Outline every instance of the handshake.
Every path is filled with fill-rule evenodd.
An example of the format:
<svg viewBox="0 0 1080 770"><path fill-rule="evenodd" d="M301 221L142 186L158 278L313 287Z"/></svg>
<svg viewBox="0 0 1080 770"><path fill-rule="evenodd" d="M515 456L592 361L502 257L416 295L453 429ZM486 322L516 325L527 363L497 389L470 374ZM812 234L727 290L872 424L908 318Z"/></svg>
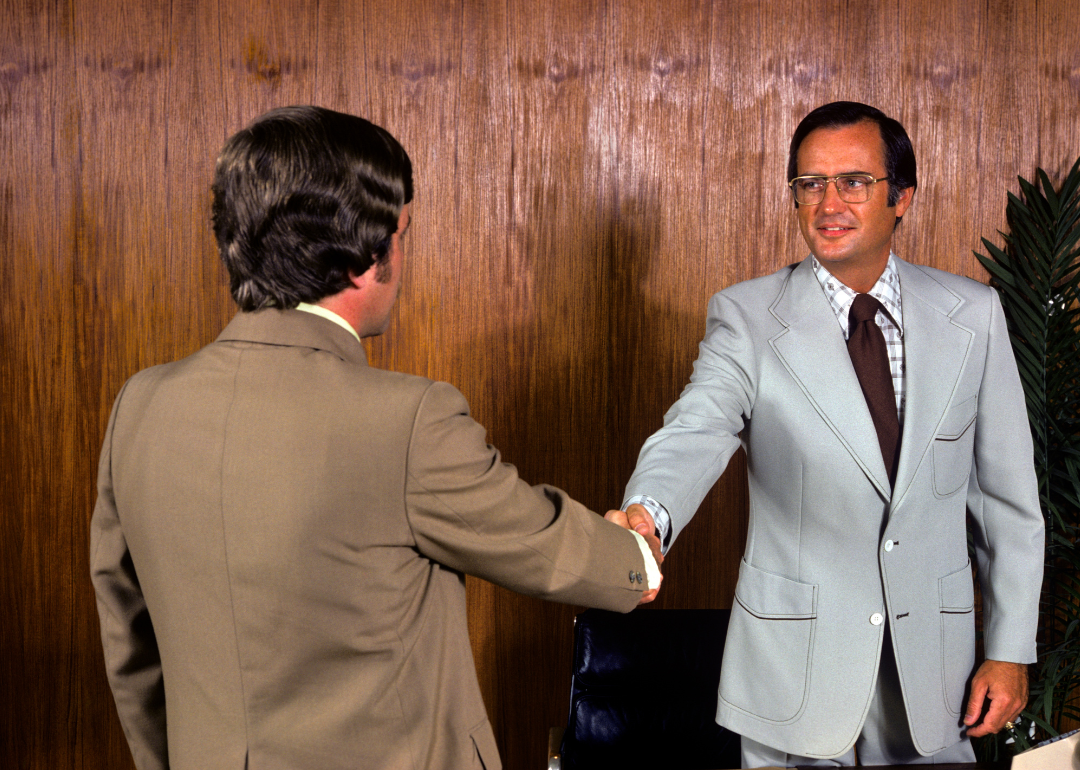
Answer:
<svg viewBox="0 0 1080 770"><path fill-rule="evenodd" d="M610 510L603 516L607 520L613 522L626 529L636 532L642 536L649 547L658 568L662 565L664 558L661 552L661 544L656 534L654 519L644 506L637 504L631 504L625 511L619 510ZM659 588L659 583L643 592L639 605L651 602L656 598Z"/></svg>

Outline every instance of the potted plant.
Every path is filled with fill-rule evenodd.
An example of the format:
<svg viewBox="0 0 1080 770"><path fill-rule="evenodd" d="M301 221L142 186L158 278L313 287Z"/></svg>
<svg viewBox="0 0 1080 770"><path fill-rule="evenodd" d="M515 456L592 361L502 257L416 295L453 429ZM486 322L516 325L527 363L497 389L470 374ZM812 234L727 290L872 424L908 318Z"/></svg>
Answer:
<svg viewBox="0 0 1080 770"><path fill-rule="evenodd" d="M975 253L1000 295L1025 395L1034 446L1034 461L1041 505L1046 523L1045 573L1040 610L1037 663L1031 667L1030 700L1011 735L991 736L976 748L986 761L1020 751L1037 741L1080 725L1080 524L1080 246L1080 158L1056 191L1044 169L1036 169L1036 184L1019 177L1021 196L1009 193L1006 213L1010 234L1001 233L1003 248L981 239L990 256ZM1009 752L1002 743L1012 744Z"/></svg>

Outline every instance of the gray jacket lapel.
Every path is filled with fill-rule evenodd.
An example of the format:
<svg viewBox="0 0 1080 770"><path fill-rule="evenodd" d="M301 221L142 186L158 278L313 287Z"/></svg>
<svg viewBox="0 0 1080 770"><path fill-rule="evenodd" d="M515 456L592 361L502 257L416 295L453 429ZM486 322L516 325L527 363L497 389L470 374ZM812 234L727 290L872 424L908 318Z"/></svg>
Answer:
<svg viewBox="0 0 1080 770"><path fill-rule="evenodd" d="M770 311L787 328L769 342L783 364L829 427L852 455L886 501L890 498L891 491L875 428L849 356L841 329L807 258L795 268Z"/></svg>
<svg viewBox="0 0 1080 770"><path fill-rule="evenodd" d="M967 360L974 335L972 331L955 323L951 317L963 303L963 299L950 291L917 266L897 259L901 288L904 336L906 399L904 423L894 505L898 503L907 491L923 458L930 447L952 398L958 380Z"/></svg>

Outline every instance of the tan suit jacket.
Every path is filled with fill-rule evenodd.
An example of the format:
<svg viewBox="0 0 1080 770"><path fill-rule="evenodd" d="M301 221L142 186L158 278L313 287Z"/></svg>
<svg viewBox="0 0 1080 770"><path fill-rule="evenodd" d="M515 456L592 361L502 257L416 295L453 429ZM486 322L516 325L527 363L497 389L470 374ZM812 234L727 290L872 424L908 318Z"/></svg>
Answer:
<svg viewBox="0 0 1080 770"><path fill-rule="evenodd" d="M689 385L665 417L665 426L645 443L626 495L647 494L666 506L677 537L740 444L746 451L750 494L749 528L724 655L716 721L765 745L795 755L832 758L848 751L859 735L870 704L885 634L890 633L915 748L930 755L961 740L965 692L975 659L974 596L966 527L970 520L982 592L986 657L1022 663L1033 662L1044 539L1024 397L996 292L972 280L897 260L902 298L907 395L897 479L891 489L875 431L837 320L807 258L797 266L725 289L712 298L705 337Z"/></svg>
<svg viewBox="0 0 1080 770"><path fill-rule="evenodd" d="M299 311L268 310L237 315L215 342L189 358L140 372L125 385L114 406L100 461L99 496L91 527L91 562L108 673L122 721L138 768L313 768L499 768L499 759L476 679L467 632L463 573L473 574L528 595L627 612L638 603L643 585L630 575L645 572L641 552L632 536L550 487L529 487L485 440L485 429L471 419L463 395L445 383L370 368L361 344L330 321Z"/></svg>

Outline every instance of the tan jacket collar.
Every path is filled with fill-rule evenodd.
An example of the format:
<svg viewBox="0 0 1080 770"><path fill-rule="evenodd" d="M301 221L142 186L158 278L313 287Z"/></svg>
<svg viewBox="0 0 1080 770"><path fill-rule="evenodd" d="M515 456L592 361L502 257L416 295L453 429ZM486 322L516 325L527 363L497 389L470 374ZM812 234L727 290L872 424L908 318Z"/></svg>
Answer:
<svg viewBox="0 0 1080 770"><path fill-rule="evenodd" d="M255 311L238 313L218 336L217 341L243 341L263 344L302 347L324 350L352 363L367 365L366 349L346 331L331 321L313 314L295 310L264 309Z"/></svg>

